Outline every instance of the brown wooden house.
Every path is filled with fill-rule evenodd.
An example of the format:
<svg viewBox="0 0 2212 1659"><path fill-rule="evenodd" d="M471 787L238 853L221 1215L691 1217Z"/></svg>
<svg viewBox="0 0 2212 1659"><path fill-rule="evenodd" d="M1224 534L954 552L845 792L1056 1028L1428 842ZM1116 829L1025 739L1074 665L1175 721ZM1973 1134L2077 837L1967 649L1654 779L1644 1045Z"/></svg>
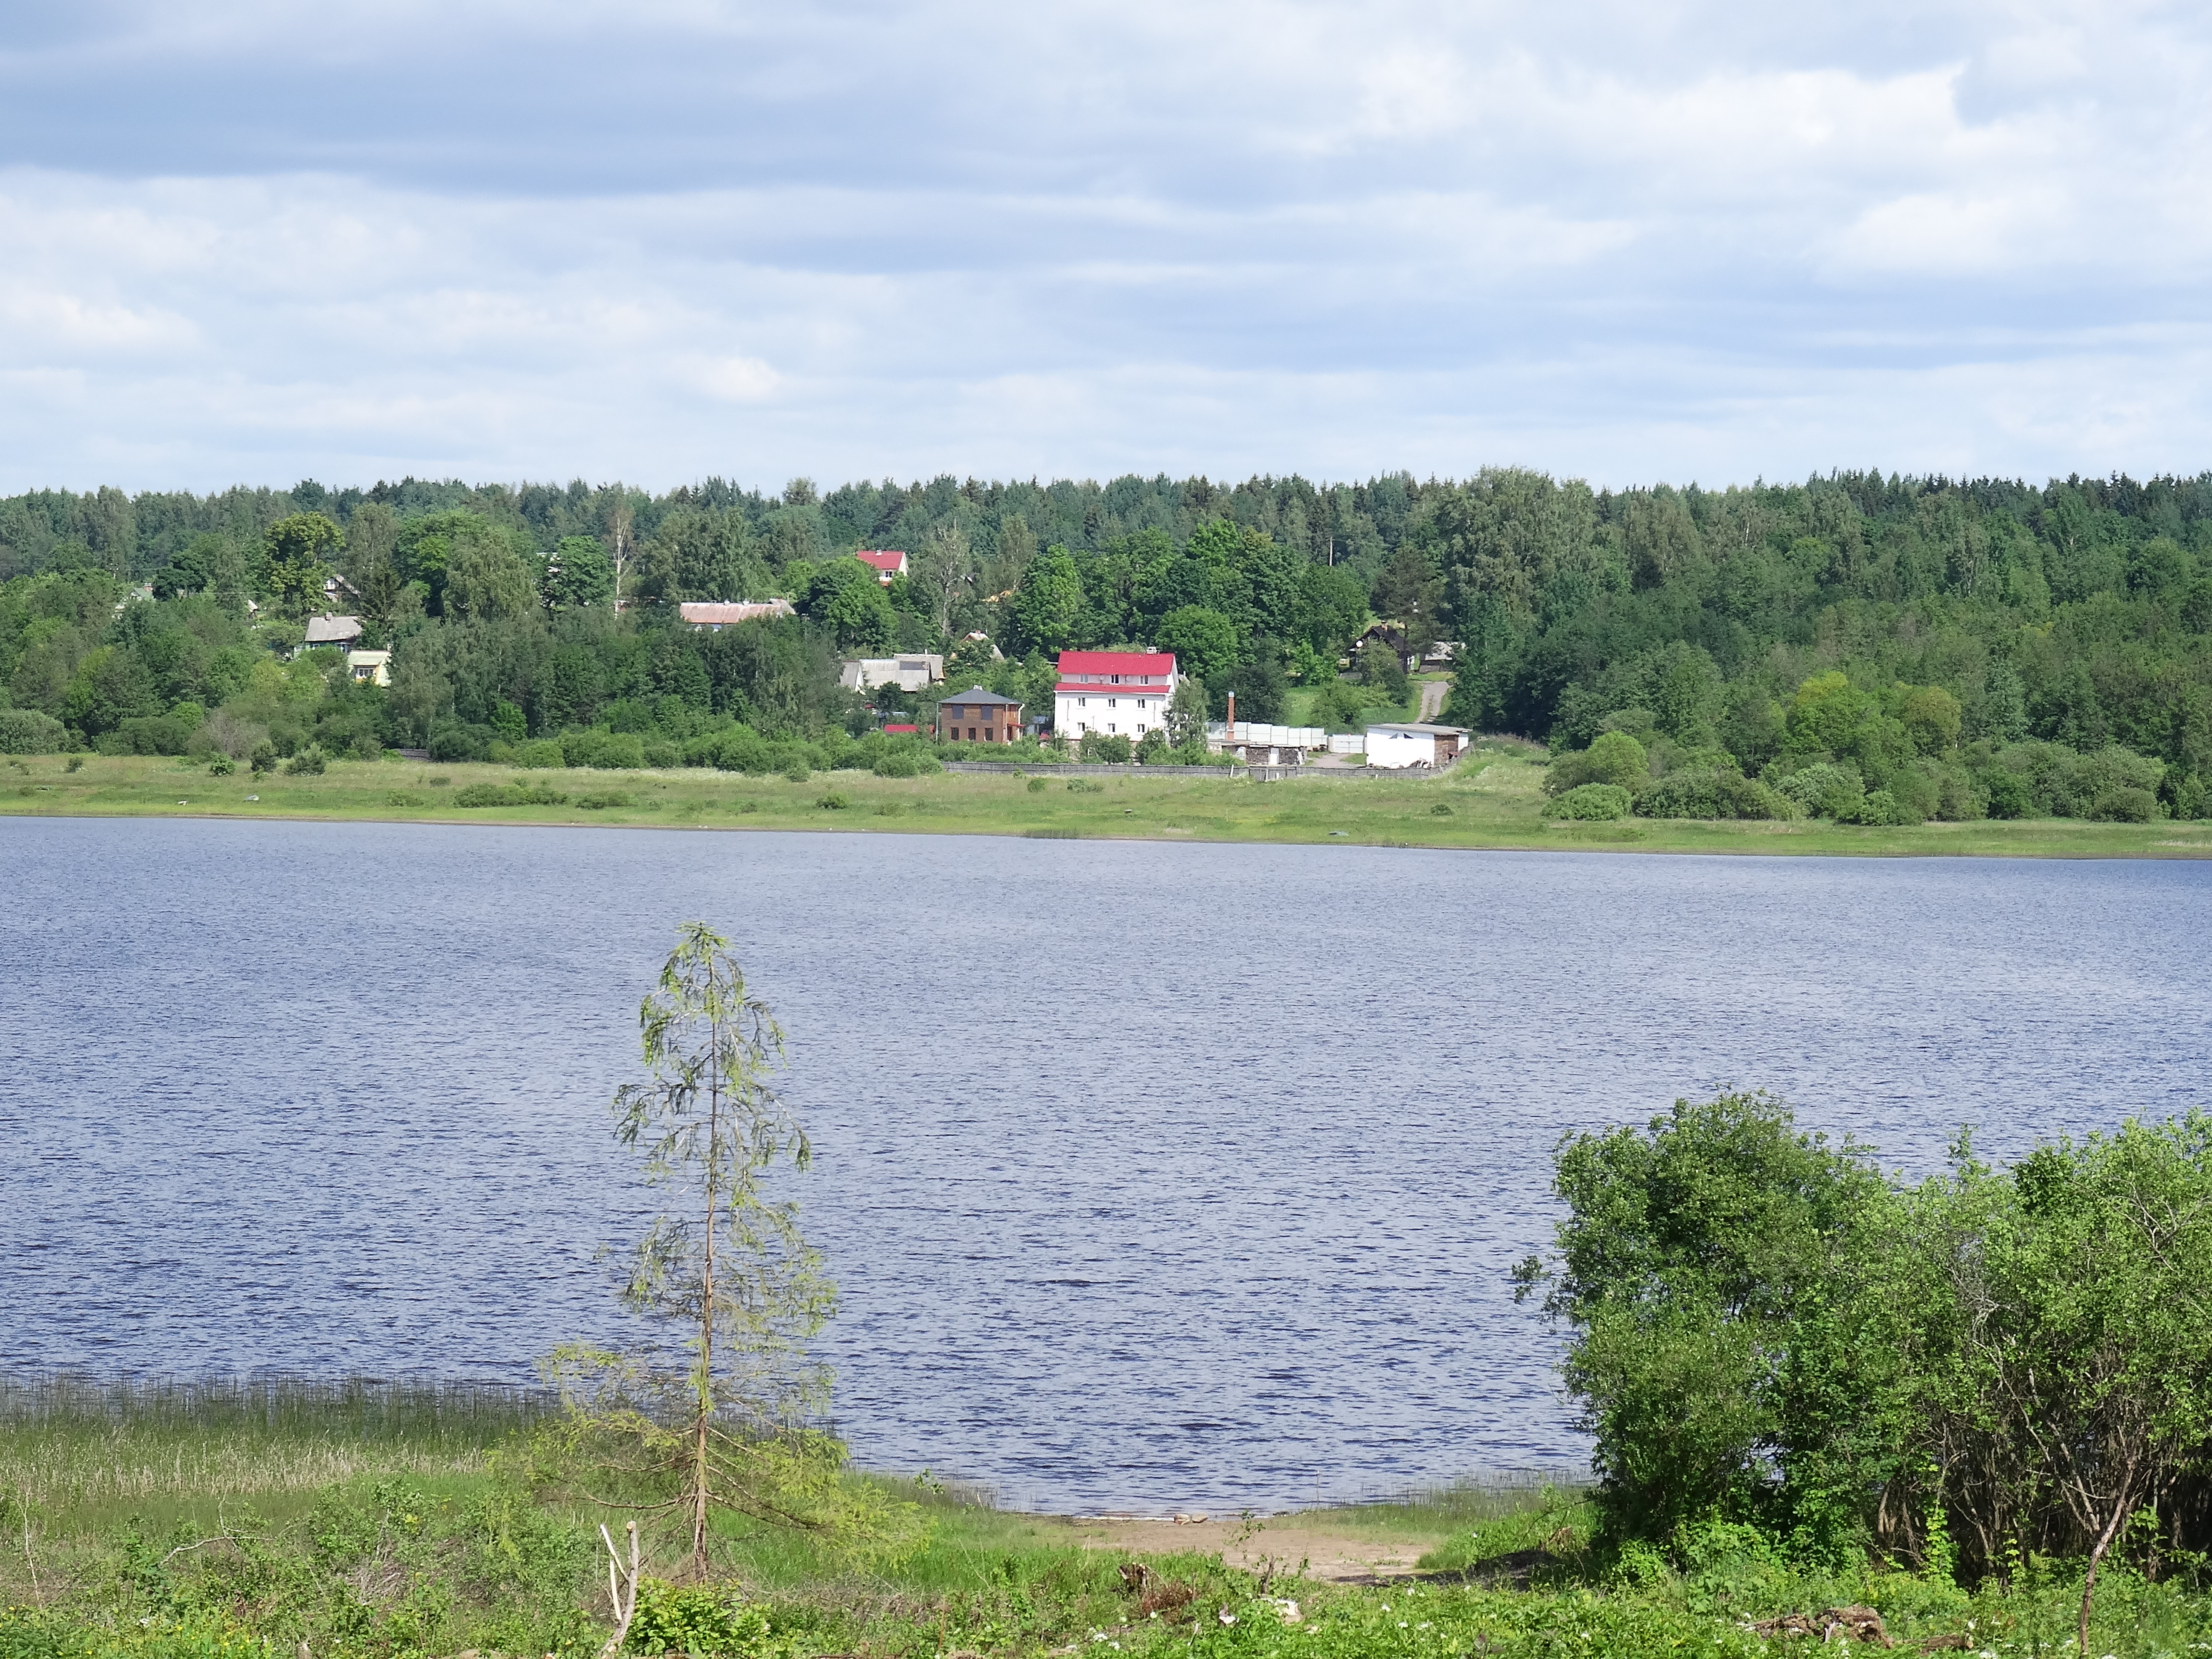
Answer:
<svg viewBox="0 0 2212 1659"><path fill-rule="evenodd" d="M1012 743L1023 735L1023 703L975 686L963 693L946 697L939 706L938 735L945 741L989 743Z"/></svg>

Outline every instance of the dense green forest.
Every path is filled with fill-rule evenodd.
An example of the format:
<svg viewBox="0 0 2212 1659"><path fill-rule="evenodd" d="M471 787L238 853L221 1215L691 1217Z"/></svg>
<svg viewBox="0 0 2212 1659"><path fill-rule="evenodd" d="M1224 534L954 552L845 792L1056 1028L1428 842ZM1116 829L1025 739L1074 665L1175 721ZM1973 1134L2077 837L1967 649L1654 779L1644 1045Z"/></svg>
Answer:
<svg viewBox="0 0 2212 1659"><path fill-rule="evenodd" d="M421 483L209 495L37 492L0 501L0 747L283 756L427 745L443 758L599 756L719 763L915 712L893 695L866 707L836 684L841 653L951 648L954 675L1048 708L1052 653L1063 647L1141 643L1176 650L1219 709L1234 690L1241 716L1355 723L1366 685L1398 680L1401 655L1443 639L1461 646L1447 720L1549 741L1567 811L1603 815L1623 801L1668 816L1826 816L1883 823L1930 817L2202 815L2212 748L2212 477L2021 483L1838 473L1799 484L1601 491L1521 470L1489 470L1457 483L1394 475L1337 486L1298 479L848 484L824 494L802 478L774 497L714 480L658 495L626 489ZM390 688L353 684L331 651L299 653L303 618L327 607L363 617L367 645L392 647ZM677 624L678 600L789 597L799 617L698 635ZM907 550L911 571L885 588L848 552L860 546Z"/></svg>

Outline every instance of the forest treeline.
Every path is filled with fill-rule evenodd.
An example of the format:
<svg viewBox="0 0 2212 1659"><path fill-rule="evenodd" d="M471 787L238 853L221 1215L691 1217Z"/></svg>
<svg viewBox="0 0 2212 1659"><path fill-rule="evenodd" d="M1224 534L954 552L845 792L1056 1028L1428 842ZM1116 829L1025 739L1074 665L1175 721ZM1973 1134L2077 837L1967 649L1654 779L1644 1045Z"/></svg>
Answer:
<svg viewBox="0 0 2212 1659"><path fill-rule="evenodd" d="M1399 650L1460 642L1447 720L1583 754L1607 735L1635 741L1642 773L1583 769L1670 811L1741 816L1816 811L1874 820L2039 813L2200 815L2212 766L2212 477L2024 483L1842 472L1791 484L1601 491L1524 470L1491 469L1460 481L1387 475L1350 485L1291 478L851 483L823 493L803 478L773 495L714 480L658 495L616 486L466 486L456 482L191 494L35 492L0 501L0 684L15 711L8 738L114 747L234 744L259 730L276 744L353 750L442 741L454 755L598 729L678 749L735 724L771 738L806 738L867 719L835 683L841 653L951 648L959 676L1047 707L1054 652L1138 643L1176 650L1220 708L1233 689L1241 716L1280 718L1301 687L1328 694L1301 712L1337 724L1358 712L1341 681L1389 678ZM329 657L292 654L331 574L345 580L334 601L394 651L390 690L339 686ZM799 619L696 635L676 625L680 600L791 598ZM861 546L906 550L910 572L886 588L848 553ZM1357 651L1376 622L1394 625L1388 652Z"/></svg>

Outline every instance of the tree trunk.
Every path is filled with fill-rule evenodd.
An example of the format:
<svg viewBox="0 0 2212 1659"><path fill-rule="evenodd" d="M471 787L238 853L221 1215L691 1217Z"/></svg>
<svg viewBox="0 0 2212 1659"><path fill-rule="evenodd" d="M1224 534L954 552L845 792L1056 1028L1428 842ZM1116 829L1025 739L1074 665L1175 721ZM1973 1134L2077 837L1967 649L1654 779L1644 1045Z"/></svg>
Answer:
<svg viewBox="0 0 2212 1659"><path fill-rule="evenodd" d="M2139 1459L2130 1458L2124 1471L2118 1492L2115 1496L2112 1511L2089 1557L2078 1622L2078 1639L2081 1659L2089 1659L2091 1613L2094 1584L2100 1562L2114 1539L2130 1507L2134 1480Z"/></svg>
<svg viewBox="0 0 2212 1659"><path fill-rule="evenodd" d="M714 1175L714 1155L720 1146L720 1075L709 1081L708 1173L707 1182L701 1313L702 1322L692 1482L693 1571L695 1581L702 1582L708 1577L708 1533L710 1481L709 1439L713 1401L713 1333L714 1320L714 1262L716 1180ZM715 1032L717 1066L720 1052L719 1025Z"/></svg>

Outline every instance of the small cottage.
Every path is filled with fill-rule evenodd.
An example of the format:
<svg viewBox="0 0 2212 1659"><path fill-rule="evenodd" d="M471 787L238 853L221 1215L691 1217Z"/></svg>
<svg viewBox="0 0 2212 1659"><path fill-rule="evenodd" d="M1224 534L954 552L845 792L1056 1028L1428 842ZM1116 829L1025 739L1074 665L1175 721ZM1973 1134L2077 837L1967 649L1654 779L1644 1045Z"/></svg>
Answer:
<svg viewBox="0 0 2212 1659"><path fill-rule="evenodd" d="M1364 750L1368 767L1396 769L1447 766L1453 762L1465 746L1469 733L1462 728L1423 723L1386 723L1367 726Z"/></svg>
<svg viewBox="0 0 2212 1659"><path fill-rule="evenodd" d="M1022 702L977 687L945 700L939 710L939 736L947 741L992 743L1012 743L1022 736Z"/></svg>

